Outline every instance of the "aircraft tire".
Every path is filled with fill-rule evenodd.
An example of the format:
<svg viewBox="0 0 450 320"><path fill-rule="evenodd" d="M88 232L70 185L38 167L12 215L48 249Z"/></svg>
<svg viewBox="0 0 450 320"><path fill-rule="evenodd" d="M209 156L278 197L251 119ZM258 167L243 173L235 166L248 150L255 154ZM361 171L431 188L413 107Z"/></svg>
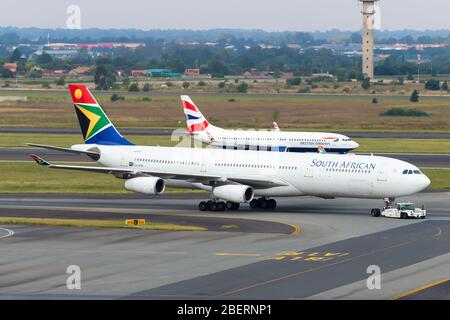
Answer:
<svg viewBox="0 0 450 320"><path fill-rule="evenodd" d="M202 200L199 204L199 210L202 211L206 211L208 210L208 206L207 202L203 201Z"/></svg>

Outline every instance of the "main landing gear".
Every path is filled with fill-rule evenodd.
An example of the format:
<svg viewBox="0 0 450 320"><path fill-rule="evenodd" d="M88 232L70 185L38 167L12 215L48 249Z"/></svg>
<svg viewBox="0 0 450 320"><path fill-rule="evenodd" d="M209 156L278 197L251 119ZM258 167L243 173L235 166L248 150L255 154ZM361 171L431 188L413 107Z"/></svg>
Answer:
<svg viewBox="0 0 450 320"><path fill-rule="evenodd" d="M250 207L253 209L275 209L277 206L277 202L273 199L268 199L264 197L257 199L253 199L250 203Z"/></svg>
<svg viewBox="0 0 450 320"><path fill-rule="evenodd" d="M234 211L239 209L240 205L239 203L230 202L230 201L225 202L223 201L216 201L211 200L207 201L201 201L199 204L199 210L202 211L223 211L227 210Z"/></svg>
<svg viewBox="0 0 450 320"><path fill-rule="evenodd" d="M228 202L220 201L216 201L210 200L208 201L201 201L198 206L200 211L235 211L239 209L240 205L241 204L233 202L227 201ZM252 209L275 209L277 206L277 202L273 199L268 199L263 197L258 199L253 199L249 204Z"/></svg>

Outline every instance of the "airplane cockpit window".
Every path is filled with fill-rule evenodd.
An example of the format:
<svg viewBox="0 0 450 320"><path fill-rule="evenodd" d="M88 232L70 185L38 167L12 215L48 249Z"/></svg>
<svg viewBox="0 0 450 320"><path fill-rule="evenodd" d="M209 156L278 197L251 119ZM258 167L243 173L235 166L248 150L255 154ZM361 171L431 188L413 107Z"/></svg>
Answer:
<svg viewBox="0 0 450 320"><path fill-rule="evenodd" d="M405 175L408 174L406 175L418 174L422 174L420 170L412 170L406 169L401 173Z"/></svg>

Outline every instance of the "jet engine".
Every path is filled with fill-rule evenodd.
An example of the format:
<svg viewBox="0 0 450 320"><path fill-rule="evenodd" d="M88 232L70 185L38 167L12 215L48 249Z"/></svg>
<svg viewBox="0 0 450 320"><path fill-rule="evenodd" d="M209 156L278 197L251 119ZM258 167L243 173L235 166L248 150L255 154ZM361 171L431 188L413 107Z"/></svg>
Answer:
<svg viewBox="0 0 450 320"><path fill-rule="evenodd" d="M249 202L253 199L254 195L253 189L251 187L244 185L224 185L213 188L213 197L232 202L239 203L244 203Z"/></svg>
<svg viewBox="0 0 450 320"><path fill-rule="evenodd" d="M165 188L165 184L163 179L156 177L135 177L137 178L132 178L125 181L125 189L135 192L144 194L153 195L160 194L164 192Z"/></svg>

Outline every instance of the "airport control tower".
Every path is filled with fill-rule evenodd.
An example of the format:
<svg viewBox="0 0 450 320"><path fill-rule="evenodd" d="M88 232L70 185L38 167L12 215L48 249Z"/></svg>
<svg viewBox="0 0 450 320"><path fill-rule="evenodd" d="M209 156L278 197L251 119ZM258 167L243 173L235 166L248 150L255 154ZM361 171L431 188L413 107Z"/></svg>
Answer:
<svg viewBox="0 0 450 320"><path fill-rule="evenodd" d="M380 0L359 0L363 5L362 13L363 15L363 28L362 59L362 64L363 68L362 73L367 77L374 80L374 36L373 32L374 28L375 6L375 2Z"/></svg>

